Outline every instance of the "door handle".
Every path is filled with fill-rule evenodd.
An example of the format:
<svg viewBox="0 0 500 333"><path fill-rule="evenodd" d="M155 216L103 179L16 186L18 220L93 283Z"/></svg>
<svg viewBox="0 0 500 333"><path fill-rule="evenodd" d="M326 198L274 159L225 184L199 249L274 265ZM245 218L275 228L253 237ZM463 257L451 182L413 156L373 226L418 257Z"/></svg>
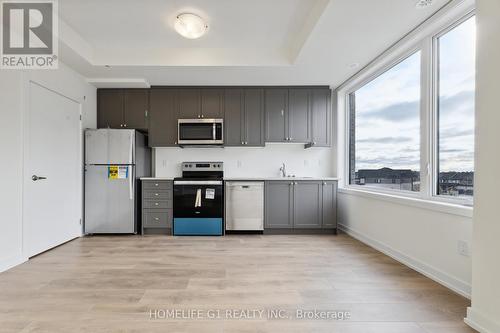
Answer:
<svg viewBox="0 0 500 333"><path fill-rule="evenodd" d="M44 180L48 178L41 176L34 175L31 177L32 181Z"/></svg>

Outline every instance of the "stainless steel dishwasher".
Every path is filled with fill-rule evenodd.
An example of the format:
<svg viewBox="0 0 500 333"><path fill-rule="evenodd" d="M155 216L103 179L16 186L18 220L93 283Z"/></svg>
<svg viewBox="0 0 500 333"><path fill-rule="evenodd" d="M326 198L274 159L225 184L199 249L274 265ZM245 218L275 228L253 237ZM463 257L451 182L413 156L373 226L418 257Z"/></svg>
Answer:
<svg viewBox="0 0 500 333"><path fill-rule="evenodd" d="M263 231L264 227L264 182L236 181L226 181L225 198L226 196L226 230L233 231Z"/></svg>

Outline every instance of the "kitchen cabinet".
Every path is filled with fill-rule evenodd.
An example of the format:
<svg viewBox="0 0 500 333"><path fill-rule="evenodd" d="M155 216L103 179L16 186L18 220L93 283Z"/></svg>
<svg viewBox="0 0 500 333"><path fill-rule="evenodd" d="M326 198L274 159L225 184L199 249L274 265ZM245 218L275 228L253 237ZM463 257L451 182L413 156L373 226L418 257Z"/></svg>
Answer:
<svg viewBox="0 0 500 333"><path fill-rule="evenodd" d="M244 144L244 107L243 103L244 99L244 89L225 89L224 104L224 146L240 146Z"/></svg>
<svg viewBox="0 0 500 333"><path fill-rule="evenodd" d="M150 90L150 106L149 117L150 121L149 128L149 138L148 142L150 147L162 147L177 146L177 119L178 117L176 103L176 98L177 94L175 89L155 88Z"/></svg>
<svg viewBox="0 0 500 333"><path fill-rule="evenodd" d="M265 109L266 123L265 142L287 142L288 136L287 119L288 101L288 89L269 88L265 88Z"/></svg>
<svg viewBox="0 0 500 333"><path fill-rule="evenodd" d="M270 181L265 183L265 228L274 229L289 229L293 228L293 186L291 181Z"/></svg>
<svg viewBox="0 0 500 333"><path fill-rule="evenodd" d="M222 118L223 112L223 108L222 106L224 89L206 88L182 88L177 90L178 92L178 113L180 119L212 118Z"/></svg>
<svg viewBox="0 0 500 333"><path fill-rule="evenodd" d="M332 126L331 97L331 90L326 88L311 89L311 113L312 123L311 136L312 134L311 142L311 146L326 147L331 146Z"/></svg>
<svg viewBox="0 0 500 333"><path fill-rule="evenodd" d="M159 180L149 179L147 180L142 180L142 218L141 222L142 228L142 234L155 233L170 234L171 232L173 216L173 182L168 180Z"/></svg>
<svg viewBox="0 0 500 333"><path fill-rule="evenodd" d="M148 90L144 89L98 89L98 107L97 112L98 124L98 128L121 128L136 129L146 131L148 130L148 113L149 105Z"/></svg>
<svg viewBox="0 0 500 333"><path fill-rule="evenodd" d="M337 181L323 181L322 184L322 228L335 229L337 228Z"/></svg>
<svg viewBox="0 0 500 333"><path fill-rule="evenodd" d="M312 229L329 231L334 230L336 233L337 181L315 181L304 180L296 181L292 180L265 181L265 227L267 230L280 229L294 230L300 233L300 230Z"/></svg>
<svg viewBox="0 0 500 333"><path fill-rule="evenodd" d="M244 111L245 115L244 120L244 144L247 146L265 146L265 139L264 130L265 126L264 117L264 107L263 103L264 97L263 89L245 89L244 94Z"/></svg>
<svg viewBox="0 0 500 333"><path fill-rule="evenodd" d="M311 138L310 113L310 101L311 89L295 88L289 90L288 117L288 128L287 141L294 142L303 142L305 143L310 142Z"/></svg>
<svg viewBox="0 0 500 333"><path fill-rule="evenodd" d="M123 91L120 89L108 89L104 90L100 88L97 92L98 105L97 108L97 122L98 128L123 128L123 107L124 103L123 96Z"/></svg>
<svg viewBox="0 0 500 333"><path fill-rule="evenodd" d="M188 119L201 118L201 94L200 89L190 88L184 88L182 89L178 89L178 115L180 119Z"/></svg>
<svg viewBox="0 0 500 333"><path fill-rule="evenodd" d="M293 183L293 204L294 228L321 228L322 224L322 183L315 181L300 181Z"/></svg>
<svg viewBox="0 0 500 333"><path fill-rule="evenodd" d="M223 114L223 106L222 108L224 89L219 89L205 88L201 90L201 112L200 114L201 118L222 118Z"/></svg>
<svg viewBox="0 0 500 333"><path fill-rule="evenodd" d="M149 92L147 89L131 89L124 91L124 115L123 117L124 127L130 128L147 131L148 126Z"/></svg>
<svg viewBox="0 0 500 333"><path fill-rule="evenodd" d="M264 146L264 120L263 93L263 89L256 89L251 88L247 89L226 89L224 101L225 146Z"/></svg>

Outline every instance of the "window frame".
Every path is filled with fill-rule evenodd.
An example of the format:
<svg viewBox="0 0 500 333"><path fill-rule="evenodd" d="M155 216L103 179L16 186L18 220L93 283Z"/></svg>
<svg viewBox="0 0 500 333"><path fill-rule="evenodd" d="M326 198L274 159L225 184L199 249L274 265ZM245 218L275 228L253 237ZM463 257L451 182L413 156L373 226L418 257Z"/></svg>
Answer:
<svg viewBox="0 0 500 333"><path fill-rule="evenodd" d="M424 43L418 42L411 47L406 49L391 60L386 62L382 67L375 71L370 76L349 88L346 92L346 106L347 110L346 117L347 122L346 127L346 134L347 154L346 159L347 163L346 170L347 168L346 187L352 187L358 189L365 189L368 191L380 192L382 193L395 195L402 194L406 196L417 198L421 196L418 194L422 191L410 191L393 189L379 188L372 186L363 186L350 183L350 176L351 172L350 165L351 158L350 153L351 142L350 141L351 137L350 133L351 123L350 100L349 96L373 81L382 75L386 73L401 63L417 53L420 52L420 102L420 117L419 121L420 129L420 139L419 137L421 156L422 154L422 96L424 85L422 71L423 66L426 61L424 55ZM420 178L422 178L422 155L420 158Z"/></svg>
<svg viewBox="0 0 500 333"><path fill-rule="evenodd" d="M430 176L431 191L430 195L433 200L449 203L455 203L467 206L473 206L474 198L473 196L469 198L458 198L450 196L440 195L438 193L439 171L439 68L439 38L445 35L453 30L469 19L476 15L475 10L470 11L442 29L432 36L432 55L431 72L432 78L430 87L432 96L432 106L430 111L432 121L430 125L431 131L431 148L430 167L431 171Z"/></svg>
<svg viewBox="0 0 500 333"><path fill-rule="evenodd" d="M414 31L403 38L361 70L337 89L339 112L343 112L342 116L345 120L338 123L345 127L340 132L345 135L339 137L339 143L344 144L343 152L339 156L343 162L340 169L343 180L339 190L353 190L353 192L360 192L389 195L395 197L421 200L470 208L473 204L473 198L460 198L438 195L438 137L439 125L437 121L438 113L439 84L438 80L439 62L437 61L439 56L438 39L472 17L476 15L474 3L466 0L461 3L439 11ZM418 51L421 51L420 107L420 191L416 192L363 186L350 183L350 129L351 123L350 114L349 95L369 83Z"/></svg>

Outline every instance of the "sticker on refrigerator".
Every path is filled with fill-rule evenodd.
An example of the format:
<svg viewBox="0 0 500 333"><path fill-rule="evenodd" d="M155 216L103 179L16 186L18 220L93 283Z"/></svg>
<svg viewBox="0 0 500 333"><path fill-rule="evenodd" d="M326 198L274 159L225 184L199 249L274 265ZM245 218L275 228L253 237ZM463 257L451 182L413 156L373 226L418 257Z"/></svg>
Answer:
<svg viewBox="0 0 500 333"><path fill-rule="evenodd" d="M128 177L128 167L126 166L109 166L108 169L108 178L111 179L127 179Z"/></svg>
<svg viewBox="0 0 500 333"><path fill-rule="evenodd" d="M205 198L208 199L214 199L215 197L215 189L213 189L207 188L205 192Z"/></svg>

